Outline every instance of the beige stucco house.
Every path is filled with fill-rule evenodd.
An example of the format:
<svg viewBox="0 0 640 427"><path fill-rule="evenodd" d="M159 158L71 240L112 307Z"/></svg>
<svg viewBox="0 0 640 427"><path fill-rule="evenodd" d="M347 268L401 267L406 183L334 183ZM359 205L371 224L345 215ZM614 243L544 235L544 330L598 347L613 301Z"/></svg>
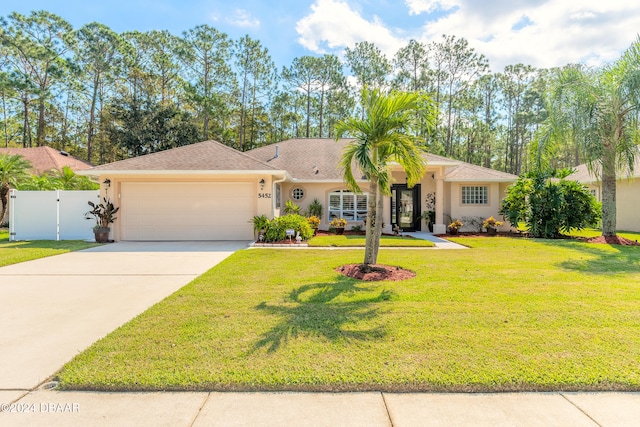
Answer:
<svg viewBox="0 0 640 427"><path fill-rule="evenodd" d="M367 180L361 179L362 194L354 194L346 189L338 162L348 139L337 141L329 139L292 139L243 153L214 141L207 141L99 166L80 173L96 177L101 184L101 192L121 208L111 233L114 240L249 240L253 238L251 219L254 215L279 216L286 200L292 200L305 211L314 199L318 199L324 208L320 229L327 229L333 216L346 218L350 226L362 224L367 208ZM428 167L419 185L408 189L405 176L399 165L393 173L393 195L385 200L385 231L390 232L395 223L406 231L427 229L426 223L419 218L422 211L435 210L434 233L444 233L449 220L457 218L498 216L500 201L505 195L506 187L516 180L517 176L426 153Z"/></svg>
<svg viewBox="0 0 640 427"><path fill-rule="evenodd" d="M616 190L616 219L617 229L619 230L640 232L640 217L639 213L640 205L640 156L636 156L633 173L619 173L620 176L617 181ZM598 201L602 201L602 189L601 182L596 173L589 172L586 163L575 168L575 172L566 178L575 180L587 186Z"/></svg>

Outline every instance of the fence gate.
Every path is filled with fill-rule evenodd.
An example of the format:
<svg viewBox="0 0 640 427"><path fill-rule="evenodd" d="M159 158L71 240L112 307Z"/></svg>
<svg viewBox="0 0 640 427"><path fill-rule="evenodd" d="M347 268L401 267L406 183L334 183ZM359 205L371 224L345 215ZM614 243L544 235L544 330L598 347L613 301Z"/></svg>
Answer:
<svg viewBox="0 0 640 427"><path fill-rule="evenodd" d="M99 202L99 190L77 191L56 190L52 191L26 191L10 190L9 212L10 240L93 240L93 221L87 221L83 216L90 208L87 201Z"/></svg>

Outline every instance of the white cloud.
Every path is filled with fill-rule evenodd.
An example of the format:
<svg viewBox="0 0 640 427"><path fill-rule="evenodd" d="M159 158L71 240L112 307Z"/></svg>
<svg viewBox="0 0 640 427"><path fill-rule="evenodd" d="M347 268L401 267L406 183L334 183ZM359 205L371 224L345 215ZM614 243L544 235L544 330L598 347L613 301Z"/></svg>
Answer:
<svg viewBox="0 0 640 427"><path fill-rule="evenodd" d="M494 71L500 71L507 65L520 62L538 67L545 68L586 61L591 66L615 60L634 39L640 24L640 4L626 0L603 2L596 0L587 0L574 4L562 1L548 1L544 3L526 0L502 4L499 9L493 2L485 3L485 8L478 8L473 0L461 0L460 8L453 13L424 27L423 40L430 40L441 34L451 34L467 39L477 51L487 56ZM525 15L529 24L521 28L516 27Z"/></svg>
<svg viewBox="0 0 640 427"><path fill-rule="evenodd" d="M459 5L459 0L405 0L405 3L407 6L411 15L418 15L422 13L430 13L439 10L449 10Z"/></svg>
<svg viewBox="0 0 640 427"><path fill-rule="evenodd" d="M228 16L225 20L230 24L238 27L247 28L256 28L260 27L260 20L254 17L247 11L243 9L236 9L232 15Z"/></svg>
<svg viewBox="0 0 640 427"><path fill-rule="evenodd" d="M356 42L365 40L375 43L390 59L397 50L408 42L407 33L425 42L438 41L445 34L467 39L476 51L488 57L493 71L500 71L507 65L521 62L541 68L546 68L580 62L597 65L615 60L635 39L640 28L640 3L635 0L583 0L576 3L562 0L494 0L490 2L479 2L475 0L405 0L407 16L427 14L422 28L405 28L401 31L390 27L378 18L368 20L343 0L315 0L310 13L296 24L300 44L312 52L319 53L353 46Z"/></svg>
<svg viewBox="0 0 640 427"><path fill-rule="evenodd" d="M387 27L377 16L370 21L365 19L345 2L340 0L316 0L311 7L313 12L296 23L296 30L299 36L298 41L305 48L315 53L322 54L346 47L353 47L356 42L367 41L374 43L390 58L404 44L404 40L394 34L393 30Z"/></svg>

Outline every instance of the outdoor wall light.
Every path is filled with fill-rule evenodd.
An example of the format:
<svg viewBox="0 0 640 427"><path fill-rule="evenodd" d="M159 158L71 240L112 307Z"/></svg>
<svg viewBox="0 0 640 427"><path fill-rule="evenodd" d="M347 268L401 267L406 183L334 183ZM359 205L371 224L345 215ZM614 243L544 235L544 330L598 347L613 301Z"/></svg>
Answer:
<svg viewBox="0 0 640 427"><path fill-rule="evenodd" d="M264 178L263 180L262 178L259 182L260 186L260 189L263 190L264 190L265 182Z"/></svg>
<svg viewBox="0 0 640 427"><path fill-rule="evenodd" d="M103 185L104 183L106 187L109 188L111 183L110 179L106 179L103 181Z"/></svg>

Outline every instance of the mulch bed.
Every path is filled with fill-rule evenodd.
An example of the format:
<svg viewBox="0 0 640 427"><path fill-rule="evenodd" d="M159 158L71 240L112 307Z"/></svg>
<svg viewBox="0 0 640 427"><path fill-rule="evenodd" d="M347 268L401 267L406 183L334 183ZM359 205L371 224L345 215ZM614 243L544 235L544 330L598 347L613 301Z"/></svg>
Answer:
<svg viewBox="0 0 640 427"><path fill-rule="evenodd" d="M599 236L591 238L584 240L588 243L612 244L627 246L639 246L640 244L636 241L628 239L618 236Z"/></svg>
<svg viewBox="0 0 640 427"><path fill-rule="evenodd" d="M364 272L361 264L348 264L337 268L334 270L348 277L364 281L379 281L384 280L397 281L409 279L415 277L416 273L410 270L403 269L402 267L392 266L377 264L369 266L370 270L369 272Z"/></svg>

